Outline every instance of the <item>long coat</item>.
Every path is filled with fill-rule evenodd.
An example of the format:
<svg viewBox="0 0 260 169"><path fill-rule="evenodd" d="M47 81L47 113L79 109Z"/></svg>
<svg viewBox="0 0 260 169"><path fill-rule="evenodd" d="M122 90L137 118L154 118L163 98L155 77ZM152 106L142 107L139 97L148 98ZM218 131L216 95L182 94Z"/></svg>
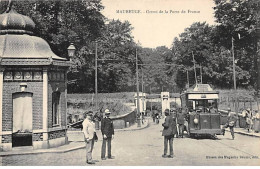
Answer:
<svg viewBox="0 0 260 169"><path fill-rule="evenodd" d="M169 115L167 117L166 115L165 121L162 125L164 128L162 134L162 136L174 136L174 133L175 135L177 131L176 124L176 118L172 118L174 117Z"/></svg>
<svg viewBox="0 0 260 169"><path fill-rule="evenodd" d="M83 122L82 124L83 126L83 130L82 130L84 134L85 139L93 139L93 138L95 131L95 124L93 122L86 118Z"/></svg>
<svg viewBox="0 0 260 169"><path fill-rule="evenodd" d="M102 135L106 135L108 138L113 136L111 135L114 135L114 132L113 121L109 118L106 117L102 119L101 122L101 129Z"/></svg>

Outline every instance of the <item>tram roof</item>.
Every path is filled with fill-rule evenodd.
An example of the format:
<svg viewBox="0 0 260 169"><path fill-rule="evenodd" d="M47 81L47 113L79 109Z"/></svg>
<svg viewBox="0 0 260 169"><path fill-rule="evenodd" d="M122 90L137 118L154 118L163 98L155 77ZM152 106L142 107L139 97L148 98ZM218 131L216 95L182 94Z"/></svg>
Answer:
<svg viewBox="0 0 260 169"><path fill-rule="evenodd" d="M212 87L208 84L195 84L195 85L188 89L183 93L220 93L217 91L212 89Z"/></svg>

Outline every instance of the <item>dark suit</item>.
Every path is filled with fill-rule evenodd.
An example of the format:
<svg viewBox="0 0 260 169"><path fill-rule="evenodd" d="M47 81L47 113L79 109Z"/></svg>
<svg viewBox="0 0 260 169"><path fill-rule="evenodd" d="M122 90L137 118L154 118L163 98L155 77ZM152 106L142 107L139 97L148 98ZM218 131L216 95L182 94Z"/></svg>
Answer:
<svg viewBox="0 0 260 169"><path fill-rule="evenodd" d="M111 156L111 143L112 135L114 135L114 132L113 121L109 118L106 117L101 120L101 129L102 135L106 135L107 136L106 140L105 138L103 138L102 147L101 158L105 158L106 150L106 144L108 144L108 158L112 157Z"/></svg>
<svg viewBox="0 0 260 169"><path fill-rule="evenodd" d="M168 145L168 141L169 143L170 151L170 155L173 155L173 141L174 135L176 132L176 125L175 118L173 118L173 116L168 115L167 117L166 115L165 121L162 125L164 128L162 134L163 137L164 135L164 155L168 154L167 153Z"/></svg>
<svg viewBox="0 0 260 169"><path fill-rule="evenodd" d="M183 113L179 113L177 116L177 120L179 127L179 136L182 137L183 137L184 128L185 114Z"/></svg>

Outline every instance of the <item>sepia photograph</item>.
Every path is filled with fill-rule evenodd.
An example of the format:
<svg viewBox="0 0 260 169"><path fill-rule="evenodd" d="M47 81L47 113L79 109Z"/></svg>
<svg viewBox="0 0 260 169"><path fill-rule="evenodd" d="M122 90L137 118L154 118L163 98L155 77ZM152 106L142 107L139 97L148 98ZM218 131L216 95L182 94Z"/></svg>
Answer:
<svg viewBox="0 0 260 169"><path fill-rule="evenodd" d="M254 0L0 0L0 166L85 166L89 167L128 166L134 167L173 166L260 166L260 0Z"/></svg>

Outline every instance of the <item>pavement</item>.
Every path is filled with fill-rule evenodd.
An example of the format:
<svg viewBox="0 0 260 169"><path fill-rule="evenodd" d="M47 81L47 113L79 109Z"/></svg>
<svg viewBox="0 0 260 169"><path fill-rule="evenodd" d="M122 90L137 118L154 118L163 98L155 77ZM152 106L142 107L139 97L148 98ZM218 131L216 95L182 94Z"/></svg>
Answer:
<svg viewBox="0 0 260 169"><path fill-rule="evenodd" d="M234 128L234 131L235 133L245 135L255 137L260 137L260 133L259 132L257 133L251 130L249 133L248 130L244 128ZM229 129L226 129L226 131L229 131Z"/></svg>
<svg viewBox="0 0 260 169"><path fill-rule="evenodd" d="M73 142L69 142L68 144L61 146L53 148L45 149L38 149L34 150L31 146L27 147L21 147L13 148L12 151L2 152L0 152L0 157L16 155L27 155L32 154L51 153L63 153L79 149L85 148L85 146L86 146L84 141L77 141ZM115 132L129 131L133 131L145 129L145 128L149 127L149 119L144 120L144 124L141 124L141 127L138 127L137 124L135 124L127 128L121 129L115 129ZM98 138L101 138L101 132L102 131L98 130L97 131ZM101 141L101 139L98 140Z"/></svg>
<svg viewBox="0 0 260 169"><path fill-rule="evenodd" d="M164 147L164 138L161 133L163 120L158 124L151 122L147 128L134 131L127 131L121 132L117 130L114 138L112 141L112 154L116 159L111 159L101 160L102 139L99 139L95 144L92 154L93 160L97 163L93 165L86 164L86 149L82 148L64 153L45 153L22 155L12 155L0 157L0 166L58 166L109 166L260 166L260 153L259 149L260 145L259 138L240 134L235 134L235 139L233 140L230 133L227 132L225 135L219 135L215 138L207 136L201 136L193 138L188 137L187 133L184 133L184 138L174 138L173 144L174 158L162 158ZM98 137L101 138L100 132L98 132Z"/></svg>

